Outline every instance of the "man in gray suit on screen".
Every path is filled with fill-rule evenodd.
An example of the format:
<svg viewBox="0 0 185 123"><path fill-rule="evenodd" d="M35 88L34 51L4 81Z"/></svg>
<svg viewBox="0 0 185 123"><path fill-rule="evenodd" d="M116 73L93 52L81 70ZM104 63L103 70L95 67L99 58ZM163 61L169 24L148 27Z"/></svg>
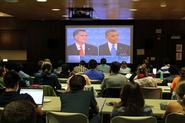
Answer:
<svg viewBox="0 0 185 123"><path fill-rule="evenodd" d="M67 46L67 54L70 55L78 55L82 56L87 55L98 55L98 51L97 47L90 44L88 44L86 43L88 35L86 31L87 30L80 29L79 30L75 30L73 33L73 37L75 41L74 44Z"/></svg>
<svg viewBox="0 0 185 123"><path fill-rule="evenodd" d="M104 44L99 46L99 55L105 55L120 56L129 56L130 54L130 48L129 46L125 44L119 43L119 35L117 31L113 29L109 29L111 30L107 30L105 33L106 39L107 39L107 43Z"/></svg>

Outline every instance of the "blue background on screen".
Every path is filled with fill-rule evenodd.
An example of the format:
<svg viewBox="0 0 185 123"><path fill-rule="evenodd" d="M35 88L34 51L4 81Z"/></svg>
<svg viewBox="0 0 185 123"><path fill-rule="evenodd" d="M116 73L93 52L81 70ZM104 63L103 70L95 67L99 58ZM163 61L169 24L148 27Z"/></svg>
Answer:
<svg viewBox="0 0 185 123"><path fill-rule="evenodd" d="M98 26L97 25L91 26L84 25L82 26L66 26L66 47L74 43L73 34L74 31L79 29L83 29L87 31L88 35L87 41L85 41L89 44L95 45L97 48L101 45L107 42L106 38L105 37L105 32L110 29L116 29L119 34L119 42L130 46L133 44L131 43L132 37L132 26L106 26L102 25ZM69 63L78 63L81 61L79 60L84 60L87 62L91 59L96 59L98 63L99 62L101 58L106 58L108 63L110 63L114 61L118 61L120 62L125 61L128 63L132 62L131 61L131 57L133 56L85 56L81 57L78 55L69 55L67 56L66 57L66 62Z"/></svg>

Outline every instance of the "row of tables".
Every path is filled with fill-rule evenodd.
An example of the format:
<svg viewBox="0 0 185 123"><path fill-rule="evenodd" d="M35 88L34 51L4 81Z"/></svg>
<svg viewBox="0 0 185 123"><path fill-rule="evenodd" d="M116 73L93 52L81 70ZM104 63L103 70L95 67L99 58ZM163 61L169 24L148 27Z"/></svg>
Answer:
<svg viewBox="0 0 185 123"><path fill-rule="evenodd" d="M168 86L157 86L157 87L162 89L162 93L170 93L170 87ZM91 84L92 87L98 92L102 91L101 90L101 84ZM67 83L61 83L62 88L66 90L67 88Z"/></svg>
<svg viewBox="0 0 185 123"><path fill-rule="evenodd" d="M159 116L159 117L163 115L165 111L166 110L161 110L160 106L160 102L161 103L165 104L163 103L169 104L167 103L175 101L177 100L172 100L156 99L145 99L145 104L146 106L150 106L153 112L154 116ZM45 111L59 111L61 110L61 106L60 97L50 96L45 96L44 99L43 108L42 106L44 112ZM96 98L96 99L100 110L98 111L102 114L111 114L113 108L112 106L108 106L107 103L112 102L118 102L121 100L118 98L105 98L100 97Z"/></svg>

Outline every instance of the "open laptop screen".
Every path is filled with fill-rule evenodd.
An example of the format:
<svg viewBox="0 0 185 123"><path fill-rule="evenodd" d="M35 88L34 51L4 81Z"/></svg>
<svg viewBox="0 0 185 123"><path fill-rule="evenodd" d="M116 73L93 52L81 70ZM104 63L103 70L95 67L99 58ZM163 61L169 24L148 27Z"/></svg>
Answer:
<svg viewBox="0 0 185 123"><path fill-rule="evenodd" d="M20 94L25 94L26 93L30 95L30 97L31 95L37 105L42 105L43 103L43 95L44 97L43 93L43 89L39 89L35 88L37 89L33 88L35 89L31 88L21 88L20 90Z"/></svg>

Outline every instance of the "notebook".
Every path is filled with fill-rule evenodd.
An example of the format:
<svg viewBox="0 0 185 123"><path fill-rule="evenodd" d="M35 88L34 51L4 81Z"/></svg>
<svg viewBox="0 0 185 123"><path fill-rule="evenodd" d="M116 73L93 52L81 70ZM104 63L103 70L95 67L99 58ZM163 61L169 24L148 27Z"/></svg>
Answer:
<svg viewBox="0 0 185 123"><path fill-rule="evenodd" d="M43 100L44 96L43 93L43 89L35 88L21 88L20 90L20 94L25 94L26 93L30 95L30 97L31 95L37 105L43 105Z"/></svg>

